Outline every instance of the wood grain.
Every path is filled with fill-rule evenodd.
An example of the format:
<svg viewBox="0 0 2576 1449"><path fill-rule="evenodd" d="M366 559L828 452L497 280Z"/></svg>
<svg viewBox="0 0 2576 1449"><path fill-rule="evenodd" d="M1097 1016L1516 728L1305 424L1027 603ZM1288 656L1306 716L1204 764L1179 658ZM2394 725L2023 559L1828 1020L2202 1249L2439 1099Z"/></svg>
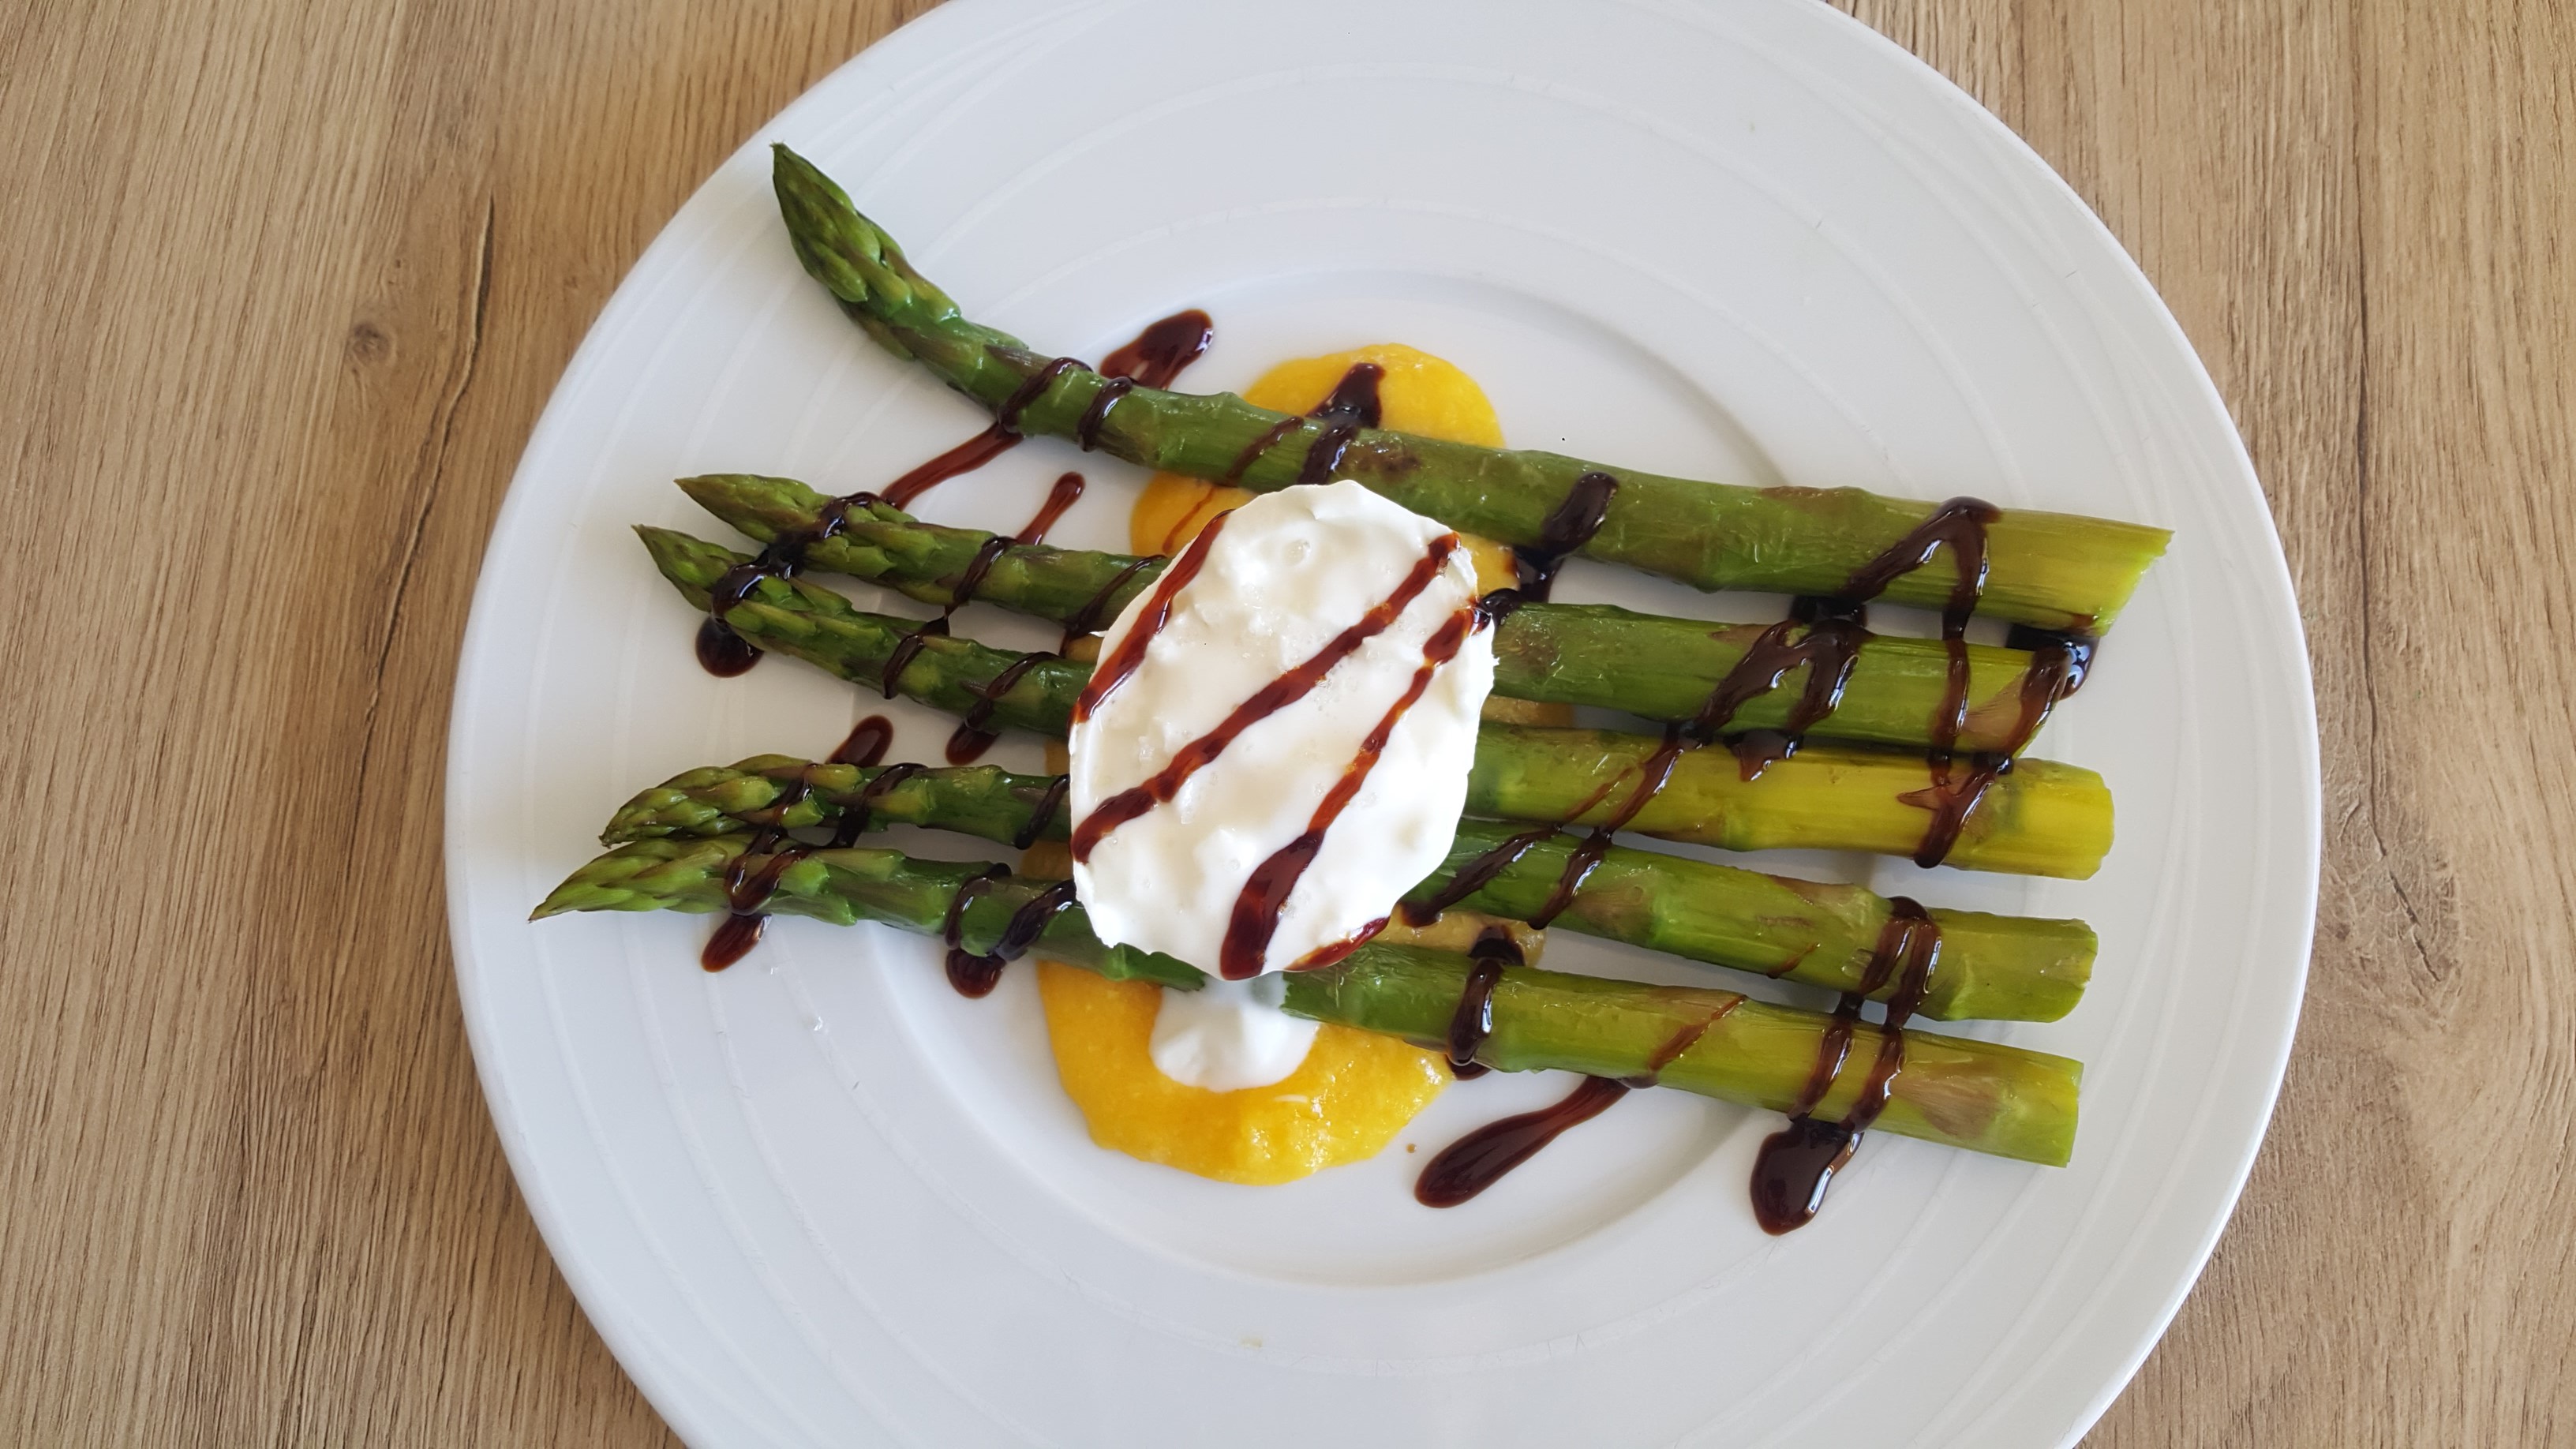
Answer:
<svg viewBox="0 0 2576 1449"><path fill-rule="evenodd" d="M0 1432L17 1444L621 1444L668 1439L573 1305L514 1193L474 1082L447 960L438 859L440 740L478 549L538 407L620 274L714 162L781 104L921 5L453 0L30 3L0 10L0 443L7 810L0 973ZM2067 176L2143 263L2204 355L2253 450L2301 588L2325 729L2328 871L2308 1007L2277 1123L2236 1219L2172 1332L2091 1440L2098 1445L2539 1445L2576 1439L2576 1191L2565 1178L2576 1089L2576 721L2569 717L2576 525L2575 21L2547 0L1856 0L1847 6L1978 94Z"/></svg>

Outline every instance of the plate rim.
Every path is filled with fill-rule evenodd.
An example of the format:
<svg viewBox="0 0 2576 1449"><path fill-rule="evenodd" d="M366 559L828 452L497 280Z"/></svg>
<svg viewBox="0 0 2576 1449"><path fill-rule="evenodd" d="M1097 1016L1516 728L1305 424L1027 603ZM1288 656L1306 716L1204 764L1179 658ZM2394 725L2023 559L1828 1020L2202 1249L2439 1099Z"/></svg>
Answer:
<svg viewBox="0 0 2576 1449"><path fill-rule="evenodd" d="M555 404L599 367L615 341L640 321L650 299L634 283L661 270L663 253L682 245L673 226L722 172L821 103L819 98L869 79L868 96L900 90L899 78L866 74L898 63L918 47L946 45L950 32L1048 12L1043 0L948 0L872 42L818 78L713 165L629 265L590 323L527 436L480 553L467 621L459 641L442 771L442 852L449 938L475 1073L521 1199L588 1322L647 1401L683 1437L697 1443L712 1430L629 1315L618 1312L615 1288L582 1253L561 1196L531 1189L547 1177L534 1144L520 1128L475 977L488 967L476 955L463 880L469 874L464 816L471 783L459 762L479 691L474 663L500 631L496 573L485 567L535 493L535 465L555 432L570 426ZM2305 1003L2322 877L2322 759L2311 655L2278 522L2232 414L2189 336L2125 245L2083 198L2028 142L1928 62L1853 16L1810 0L1764 0L1774 9L1893 61L1980 139L2000 146L2084 239L2119 259L2107 278L2124 297L2123 323L2146 322L2168 350L2154 375L2188 394L2175 400L2218 421L2226 439L2225 480L2258 514L2269 547L2247 561L2248 584L2268 603L2281 603L2295 677L2282 681L2298 709L2279 735L2291 748L2301 829L2291 885L2307 902L2293 964L2282 968L2274 988L2287 998L2276 1040L2262 1043L2264 1091L2227 1163L2224 1205L2197 1234L2188 1272L2179 1276L2113 1376L2087 1402L2060 1442L2079 1441L2134 1379L2195 1287L2236 1210L2274 1118ZM1718 9L1710 0L1610 0L1646 12Z"/></svg>

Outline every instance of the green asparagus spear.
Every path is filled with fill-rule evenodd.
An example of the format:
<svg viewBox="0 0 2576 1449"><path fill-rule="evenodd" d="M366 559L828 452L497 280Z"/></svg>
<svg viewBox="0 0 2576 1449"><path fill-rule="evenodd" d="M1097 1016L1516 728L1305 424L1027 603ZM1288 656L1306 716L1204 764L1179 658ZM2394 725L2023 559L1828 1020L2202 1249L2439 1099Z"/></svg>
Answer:
<svg viewBox="0 0 2576 1449"><path fill-rule="evenodd" d="M1496 694L1536 702L1620 709L1661 721L1691 722L1764 630L1761 625L1728 625L1640 614L1610 606L1531 603L1506 616L1496 629ZM995 536L982 531L925 524L878 500L844 509L838 528L804 549L809 567L862 578L942 608L958 603L954 588ZM1104 627L1160 574L1161 560L1037 545L1011 545L994 558L972 591L977 599L1068 626ZM1946 698L1950 656L1938 641L1872 635L1859 651L1838 707L1807 733L1921 749L1932 745L1931 724ZM721 519L764 544L786 535L817 533L830 499L793 479L722 473L678 480L681 488ZM2013 751L2024 744L2022 693L2034 658L2028 651L1968 645L1970 706L1956 748L1971 751ZM1814 666L1800 663L1733 714L1730 729L1783 728Z"/></svg>
<svg viewBox="0 0 2576 1449"><path fill-rule="evenodd" d="M725 614L725 622L762 648L798 658L852 682L882 688L950 713L965 714L984 700L983 692L1021 656L942 634L921 634L923 622L863 612L839 595L802 579L765 575ZM1091 671L1087 663L1051 658L1039 661L990 702L989 722L1061 737L1067 732L1072 704ZM710 605L710 590L747 557L670 530L640 525L636 530L664 576L698 609ZM894 680L884 678L904 641L919 636L915 651Z"/></svg>
<svg viewBox="0 0 2576 1449"><path fill-rule="evenodd" d="M1858 989L1890 919L1891 903L1861 887L1781 878L1651 851L1614 847L1581 880L1553 924L1560 928L1842 992ZM862 796L887 770L764 754L731 766L695 769L635 796L612 817L602 842L738 833L759 825L830 826L863 804L874 823L940 827L999 843L1066 838L1070 819L1056 777L1013 774L987 765L906 771L873 799ZM1919 1011L1932 1019L2058 1020L2078 1002L2089 978L2097 937L2084 923L1933 909L1943 945ZM1487 853L1519 844L1506 865L1455 907L1527 921L1548 907L1578 842L1562 832L1530 841L1521 826L1466 818L1443 865L1406 895L1408 902L1431 903ZM1891 973L1870 995L1884 1002L1901 985Z"/></svg>
<svg viewBox="0 0 2576 1449"><path fill-rule="evenodd" d="M1834 595L1935 511L1931 505L1849 489L1751 488L1621 470L1544 452L1495 449L1365 428L1330 463L1330 476L1352 478L1414 511L1482 536L1529 548L1543 545L1547 524L1587 473L1607 473L1618 481L1600 528L1581 546L1581 555L1673 577L1700 587ZM774 187L796 255L868 334L899 357L918 361L987 410L999 411L1040 378L1050 359L1010 336L963 319L955 302L912 268L893 241L855 209L842 189L782 145L775 148ZM2107 629L2169 537L2165 530L2054 513L2010 509L1986 528L1988 575L1978 609L1988 615L2044 628L2096 632ZM1324 423L1298 423L1229 394L1193 395L1136 387L1110 405L1091 439L1102 451L1143 466L1270 491L1301 481ZM1016 411L1015 426L1024 433L1072 436L1106 383L1097 373L1075 367L1046 382ZM1892 601L1940 608L1954 583L1954 570L1937 562L1898 578L1884 593Z"/></svg>
<svg viewBox="0 0 2576 1449"><path fill-rule="evenodd" d="M1917 850L1932 810L1924 760L1884 752L1812 747L1748 783L1726 751L1685 751L1675 759L1668 781L1624 826L1636 833L1734 850L1815 847L1908 855ZM1509 818L1596 826L1610 822L1659 748L1655 739L1600 730L1544 728L1487 722L1482 729L1469 790L1470 810ZM2021 760L1983 793L1947 856L1947 863L1969 869L2081 879L2093 874L2112 841L2112 802L2107 788L2093 771L2046 761Z"/></svg>
<svg viewBox="0 0 2576 1449"><path fill-rule="evenodd" d="M1506 1071L1564 1069L1661 1085L1777 1111L1795 1106L1833 1027L1823 1014L1757 1002L1730 992L1618 981L1512 967L1493 993L1492 1030L1476 1059ZM2072 1060L1995 1044L1910 1031L1877 1129L2021 1160L2063 1166L2071 1154L2082 1066ZM1289 974L1284 1007L1293 1014L1433 1045L1442 1041L1472 969L1468 958L1410 947L1370 945L1333 967ZM783 871L766 910L842 923L871 920L923 935L942 931L960 883L992 867L913 860L884 849L814 850ZM705 913L726 910L725 872L752 837L646 840L623 845L578 870L536 909L537 918L584 910L672 910ZM1100 943L1078 905L1055 914L1037 941L1037 953L1105 974L1190 989L1205 979L1173 958ZM1044 882L1010 878L970 900L957 917L962 946L987 952ZM1846 1067L1814 1109L1820 1117L1845 1114L1862 1092L1867 1071ZM1874 1062L1882 1033L1875 1025L1853 1024L1846 1063Z"/></svg>
<svg viewBox="0 0 2576 1449"><path fill-rule="evenodd" d="M1921 757L1819 743L1745 781L1731 752L1699 749L1681 751L1666 787L1626 826L1640 833L1734 849L1810 848L1915 854L1935 815L1929 768ZM1470 813L1549 823L1605 824L1616 813L1659 745L1652 737L1488 723L1481 730L1467 808ZM1979 794L1946 861L1961 868L2080 878L2092 875L2111 842L2112 804L2099 775L2077 767L2025 759ZM879 683L899 643L920 628L917 622L864 613L836 594L800 578L763 577L724 620L752 640L866 685ZM963 714L1021 657L960 638L932 635L902 669L896 692L943 710ZM1090 666L1050 656L1025 672L994 698L991 722L1061 736ZM706 607L710 590L743 556L665 529L638 528L662 573L696 606Z"/></svg>

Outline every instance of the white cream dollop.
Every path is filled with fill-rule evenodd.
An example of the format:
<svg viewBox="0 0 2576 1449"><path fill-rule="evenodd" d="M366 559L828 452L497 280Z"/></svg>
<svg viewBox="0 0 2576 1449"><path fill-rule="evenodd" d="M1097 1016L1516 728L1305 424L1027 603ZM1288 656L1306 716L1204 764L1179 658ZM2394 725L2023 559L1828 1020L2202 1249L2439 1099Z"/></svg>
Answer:
<svg viewBox="0 0 2576 1449"><path fill-rule="evenodd" d="M1136 669L1071 728L1069 803L1078 828L1104 801L1151 778L1265 687L1306 663L1397 591L1451 532L1349 481L1296 487L1254 499L1225 518L1196 575L1171 598L1167 622L1151 636ZM1106 832L1073 867L1078 895L1102 940L1164 952L1216 973L1236 903L1256 869L1309 830L1318 809L1423 672L1434 636L1472 607L1477 585L1466 549L1453 544L1439 569L1390 624L1337 663L1309 693L1249 725L1166 801ZM1478 625L1395 720L1382 752L1287 896L1259 969L1284 970L1371 928L1446 857L1466 795L1482 705L1494 676L1491 630ZM1157 596L1150 588L1129 605L1105 636L1100 657L1110 661Z"/></svg>
<svg viewBox="0 0 2576 1449"><path fill-rule="evenodd" d="M1320 1023L1288 1015L1279 1009L1286 981L1275 973L1240 981L1213 980L1197 991L1163 990L1150 1041L1150 1056L1157 1070L1176 1082L1213 1091L1231 1091L1271 1085L1291 1075L1300 1067L1317 1034Z"/></svg>

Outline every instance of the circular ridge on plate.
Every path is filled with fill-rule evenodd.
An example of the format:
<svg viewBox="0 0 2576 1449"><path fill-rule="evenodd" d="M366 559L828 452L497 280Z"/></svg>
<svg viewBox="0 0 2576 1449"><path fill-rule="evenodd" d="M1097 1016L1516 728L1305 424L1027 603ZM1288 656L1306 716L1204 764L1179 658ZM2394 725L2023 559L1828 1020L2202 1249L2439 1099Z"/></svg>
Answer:
<svg viewBox="0 0 2576 1449"><path fill-rule="evenodd" d="M2207 375L2119 246L2018 140L1900 49L1812 3L1321 4L1289 35L1239 5L955 0L843 66L727 162L645 253L564 375L497 520L459 673L448 791L451 921L476 1064L529 1206L591 1319L657 1407L695 1443L1277 1443L1471 1434L1486 1443L1773 1442L1822 1434L1977 1444L2070 1442L2108 1404L2188 1290L2252 1161L2294 1026L2316 877L2316 741L2302 645L2269 515ZM735 466L861 486L972 430L972 411L867 345L795 269L769 212L762 144L778 137L823 163L979 318L1058 347L1229 288L1239 304L1193 386L1237 386L1278 354L1395 337L1452 354L1493 392L1513 441L1687 473L1954 493L2167 522L2180 533L2043 750L2105 770L2122 804L2122 841L2094 882L2033 884L1873 867L1937 903L2086 915L2105 929L2094 992L2067 1022L1960 1028L2089 1062L2077 1163L2058 1173L1875 1139L1817 1225L1778 1243L1748 1231L1739 1178L1764 1122L1712 1104L1623 1105L1430 1234L1384 1158L1256 1199L1096 1153L1053 1085L1025 998L961 1005L932 988L915 945L784 921L752 964L702 979L689 918L524 922L525 907L593 848L586 831L639 784L734 751L821 748L850 722L847 688L776 665L724 686L693 674L681 607L623 536L641 518L722 536L667 491L672 475ZM1564 1179L1664 1150L1691 1154L1633 1209L1588 1216ZM1043 443L925 505L958 520L1058 463ZM1549 1084L1490 1080L1437 1102L1417 1135L1453 1131ZM1064 541L1109 543L1127 470L1087 457L1096 487ZM1694 609L1688 591L1593 570L1586 595ZM1085 169L1146 146L1163 184L1101 193ZM1181 1205L1244 1214L1259 1241L1183 1233ZM1653 963L1569 941L1566 964L1644 973ZM1198 84L1144 85L1136 34ZM1565 313L1560 328L1475 301L1516 292ZM936 737L927 711L894 709L911 753ZM1454 1270L1407 1276L1396 1253L1449 1251ZM1683 380L1710 413L1659 398L1653 372Z"/></svg>

